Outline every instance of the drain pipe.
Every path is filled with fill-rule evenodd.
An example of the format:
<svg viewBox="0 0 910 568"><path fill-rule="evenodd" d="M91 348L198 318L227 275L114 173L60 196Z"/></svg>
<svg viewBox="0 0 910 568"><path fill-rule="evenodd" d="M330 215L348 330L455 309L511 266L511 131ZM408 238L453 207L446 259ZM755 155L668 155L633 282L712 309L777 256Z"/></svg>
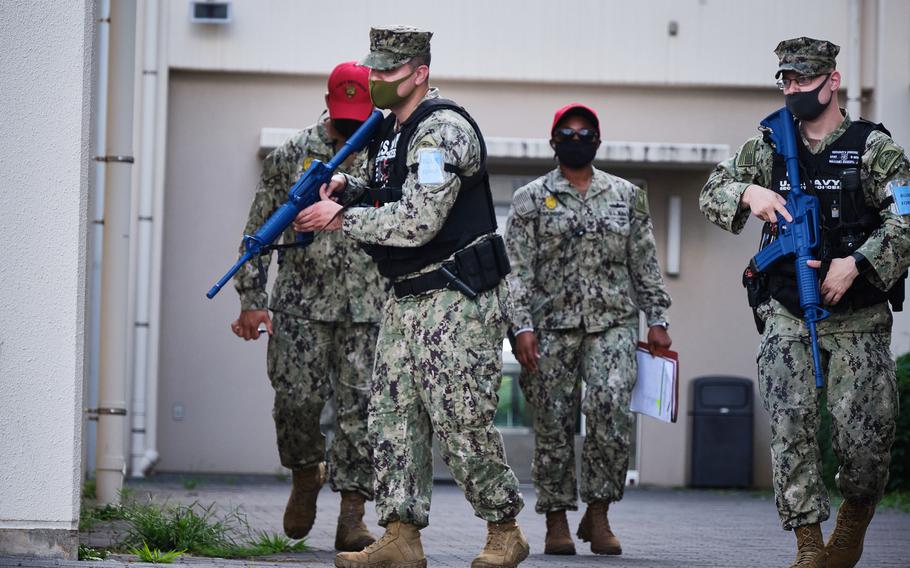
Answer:
<svg viewBox="0 0 910 568"><path fill-rule="evenodd" d="M100 328L100 299L103 231L103 215L105 172L104 163L95 161L94 168L94 185L89 207L92 217L92 224L89 254L91 264L89 293L88 330L88 374L84 383L84 395L87 406L85 413L86 418L83 433L83 479L87 478L88 471L94 476L97 432L97 414L95 410L98 405L98 389ZM98 72L95 85L96 95L95 103L93 155L104 155L107 110L108 56L109 0L102 0L98 9L96 30L97 38L97 50L95 55Z"/></svg>
<svg viewBox="0 0 910 568"><path fill-rule="evenodd" d="M158 396L159 377L160 311L162 284L161 278L162 270L164 207L164 183L167 129L167 119L168 83L169 79L167 49L169 3L156 0L157 8L157 63L155 110L156 119L153 139L155 160L153 173L152 210L154 221L152 225L149 298L149 330L146 405L147 409L146 424L146 457L151 461L158 460L157 440Z"/></svg>
<svg viewBox="0 0 910 568"><path fill-rule="evenodd" d="M861 31L862 27L861 16L862 0L850 0L848 10L848 38L849 50L848 67L850 75L847 79L847 102L846 109L852 120L860 118L861 110L862 88L861 58L862 52Z"/></svg>
<svg viewBox="0 0 910 568"><path fill-rule="evenodd" d="M144 477L159 458L157 451L148 445L148 430L155 428L155 421L150 419L147 403L150 323L150 286L151 274L154 189L156 109L157 101L158 0L148 0L142 3L144 8L139 25L143 26L140 133L138 169L138 208L136 222L136 281L133 366L130 473L132 477Z"/></svg>
<svg viewBox="0 0 910 568"><path fill-rule="evenodd" d="M110 0L110 40L106 151L99 159L105 163L104 229L101 298L99 397L96 458L96 488L99 505L118 503L126 467L126 414L127 358L129 331L128 321L129 305L130 209L132 146L136 4L135 0Z"/></svg>

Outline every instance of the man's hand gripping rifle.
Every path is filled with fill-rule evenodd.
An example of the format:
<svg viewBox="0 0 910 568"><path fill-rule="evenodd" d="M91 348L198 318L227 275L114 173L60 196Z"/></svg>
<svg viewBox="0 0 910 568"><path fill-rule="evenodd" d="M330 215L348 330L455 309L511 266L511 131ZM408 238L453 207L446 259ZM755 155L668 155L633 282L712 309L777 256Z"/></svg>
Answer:
<svg viewBox="0 0 910 568"><path fill-rule="evenodd" d="M824 385L817 337L816 324L830 315L821 305L818 277L815 270L807 265L807 261L814 259L813 253L819 245L819 201L817 197L804 193L800 181L796 133L793 117L785 107L762 120L760 124L770 130L769 135L777 153L784 157L790 189L786 199L786 207L794 220L788 223L778 212L776 239L752 258L752 269L761 272L784 256L793 255L799 296L804 321L810 334L816 384L819 389Z"/></svg>
<svg viewBox="0 0 910 568"><path fill-rule="evenodd" d="M319 191L322 185L329 182L336 168L343 163L348 156L363 149L370 141L383 118L381 111L374 110L368 118L327 164L314 159L310 166L290 190L288 200L270 216L254 235L244 235L243 240L245 252L227 272L205 295L212 299L220 290L247 261L267 251L272 244L293 221L300 211L320 200ZM298 233L297 245L306 246L313 241L313 233Z"/></svg>

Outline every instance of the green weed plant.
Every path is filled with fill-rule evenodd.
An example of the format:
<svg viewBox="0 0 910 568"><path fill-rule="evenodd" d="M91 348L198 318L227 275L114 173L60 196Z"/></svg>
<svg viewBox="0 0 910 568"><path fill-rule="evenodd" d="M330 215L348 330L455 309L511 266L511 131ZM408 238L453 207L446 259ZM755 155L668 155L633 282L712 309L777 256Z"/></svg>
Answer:
<svg viewBox="0 0 910 568"><path fill-rule="evenodd" d="M143 504L135 504L126 508L124 517L128 524L128 532L123 544L128 547L138 547L144 544L160 550L182 550L190 553L206 555L205 551L225 549L235 545L236 536L248 530L245 516L236 510L217 516L214 504L205 507L196 502L188 505L163 506L150 502Z"/></svg>
<svg viewBox="0 0 910 568"><path fill-rule="evenodd" d="M124 518L128 524L127 535L121 546L131 549L138 549L144 545L153 550L178 550L190 555L225 558L244 558L274 554L298 552L308 550L304 541L293 541L281 535L261 532L253 538L245 515L237 509L218 514L214 504L204 506L196 502L189 505L166 506L150 502L145 504L133 504L125 508Z"/></svg>
<svg viewBox="0 0 910 568"><path fill-rule="evenodd" d="M109 504L102 506L89 506L84 503L81 506L79 524L79 530L83 531L87 531L92 529L100 523L110 521L122 519L124 515L124 509L119 505Z"/></svg>
<svg viewBox="0 0 910 568"><path fill-rule="evenodd" d="M156 548L150 549L146 542L141 548L133 548L130 552L138 557L142 562L169 564L184 554L185 551L171 550L163 552Z"/></svg>
<svg viewBox="0 0 910 568"><path fill-rule="evenodd" d="M106 559L109 554L105 549L96 549L80 543L78 550L78 560L83 561L101 561Z"/></svg>

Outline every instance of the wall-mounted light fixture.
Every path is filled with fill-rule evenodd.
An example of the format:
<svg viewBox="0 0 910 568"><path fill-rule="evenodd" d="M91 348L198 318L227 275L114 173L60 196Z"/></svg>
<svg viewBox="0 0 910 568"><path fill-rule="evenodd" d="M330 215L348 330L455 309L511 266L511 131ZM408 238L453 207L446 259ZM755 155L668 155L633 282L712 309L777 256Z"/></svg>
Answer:
<svg viewBox="0 0 910 568"><path fill-rule="evenodd" d="M678 276L680 271L681 232L682 212L682 200L679 195L670 196L668 205L667 234L667 246L666 273L670 276Z"/></svg>

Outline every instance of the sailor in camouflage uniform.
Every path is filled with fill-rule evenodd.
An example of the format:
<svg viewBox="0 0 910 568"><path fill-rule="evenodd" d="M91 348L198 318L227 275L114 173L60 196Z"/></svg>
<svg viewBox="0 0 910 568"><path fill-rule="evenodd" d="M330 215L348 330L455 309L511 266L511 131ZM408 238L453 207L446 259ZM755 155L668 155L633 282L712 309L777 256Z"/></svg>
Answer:
<svg viewBox="0 0 910 568"><path fill-rule="evenodd" d="M641 309L650 327L648 341L653 349L670 347L665 313L671 303L659 270L646 192L627 181L591 166L600 142L599 120L593 110L581 104L571 104L557 110L551 128L551 142L559 163L557 168L515 192L505 235L513 270L509 278L515 307L513 324L516 357L522 365L521 386L534 411L535 451L532 474L537 494L536 512L547 515L546 554L576 554L566 520L566 510L577 510L574 440L579 404L587 419L582 458L581 498L588 506L577 535L591 544L593 553L621 554L621 545L611 530L607 518L608 505L622 498L628 464L633 421L629 406L637 371L635 354ZM583 381L587 392L581 402L580 386Z"/></svg>
<svg viewBox="0 0 910 568"><path fill-rule="evenodd" d="M379 275L369 257L353 243L336 233L319 234L308 247L287 247L278 251L278 274L269 299L257 262L246 263L234 279L241 299L241 315L231 328L243 339L258 339L260 324L268 329L268 375L275 391L273 414L281 463L292 471L293 486L284 517L284 531L293 538L304 538L311 528L315 517L316 497L326 475L324 461L328 462L328 479L333 491L341 492L342 501L335 546L340 550L360 550L374 541L362 520L365 500L373 498L373 474L366 422L371 374L381 309L388 295L389 281ZM296 134L268 155L263 163L260 183L249 213L245 234L253 234L287 199L289 190L314 159L327 162L373 109L368 92L368 69L351 62L338 65L330 76L326 98L329 116ZM328 452L320 427L320 414L334 391L336 409L334 437ZM366 161L365 151L350 157L340 169L352 171ZM284 244L295 243L296 232L289 228L283 236ZM271 256L262 259L263 276Z"/></svg>
<svg viewBox="0 0 910 568"><path fill-rule="evenodd" d="M910 184L910 165L905 154L882 126L851 118L837 104L841 77L834 64L839 48L830 42L803 37L781 42L775 51L779 59L779 82L788 107L798 120L799 158L806 190L820 198L821 245L812 266L820 269L820 291L831 316L816 325L828 400L823 399L814 385L812 353L800 310L791 256L768 269L762 290L771 297L757 307L757 320L764 325L758 367L760 396L771 418L773 476L777 507L784 528L796 532L798 552L794 566L839 568L855 566L861 554L865 532L886 484L898 405L894 364L890 350L892 319L889 301L897 308L902 301L905 272L910 262L910 222L890 206L893 188ZM699 204L707 219L728 231L741 233L750 213L766 222L766 235L778 212L789 220L783 196L789 189L781 159L762 135L748 140L735 155L717 166L702 191ZM844 497L833 533L824 545L819 524L829 517L829 499L822 479L820 451L816 439L822 405L826 403L832 417L833 447L840 465L836 484Z"/></svg>
<svg viewBox="0 0 910 568"><path fill-rule="evenodd" d="M501 436L493 424L501 372L501 346L508 319L507 259L502 239L495 235L495 214L485 168L485 151L480 131L467 112L428 87L431 33L408 27L398 26L370 30L371 51L364 64L371 67L371 95L375 106L392 110L372 144L370 165L360 177L336 176L323 195L336 194L345 205L354 196L367 195L375 208L345 207L326 199L299 214L295 226L299 231L313 228L342 229L348 237L365 244L381 273L394 279L395 294L385 307L375 363L369 427L374 456L377 508L386 535L360 553L339 553L335 566L350 568L373 566L412 568L426 565L418 530L428 525L432 476L431 443L434 432L443 458L477 514L488 523L488 543L472 564L474 568L515 566L528 555L528 546L515 520L523 504L516 477L505 460Z"/></svg>

